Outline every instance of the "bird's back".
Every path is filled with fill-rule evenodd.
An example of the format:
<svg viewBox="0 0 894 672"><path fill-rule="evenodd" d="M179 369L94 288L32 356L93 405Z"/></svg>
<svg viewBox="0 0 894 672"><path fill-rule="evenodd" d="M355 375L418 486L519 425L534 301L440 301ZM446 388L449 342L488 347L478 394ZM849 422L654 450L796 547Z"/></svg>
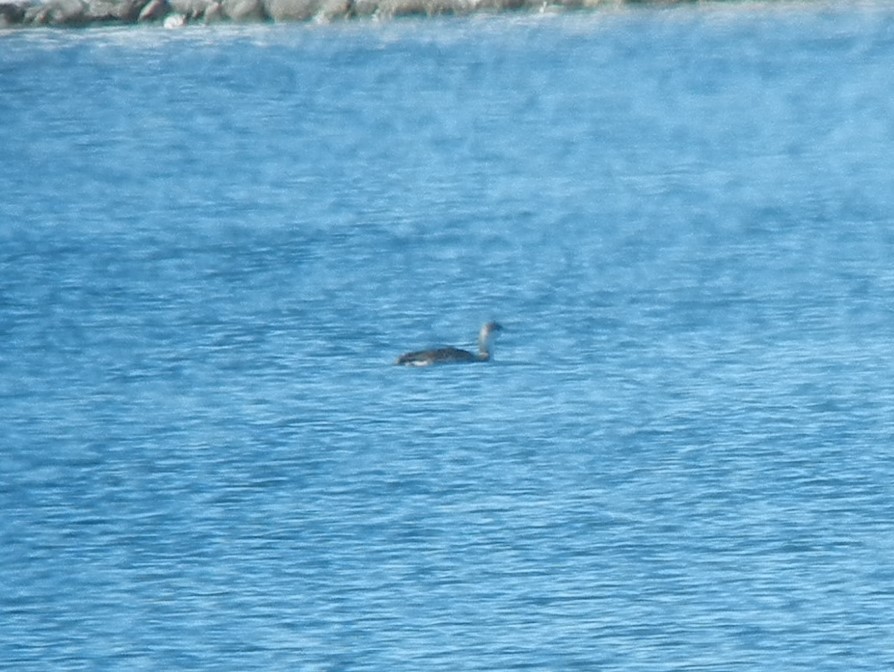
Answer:
<svg viewBox="0 0 894 672"><path fill-rule="evenodd" d="M450 347L436 349L412 352L400 356L396 362L399 365L425 366L435 364L461 363L482 361L481 357L462 349Z"/></svg>

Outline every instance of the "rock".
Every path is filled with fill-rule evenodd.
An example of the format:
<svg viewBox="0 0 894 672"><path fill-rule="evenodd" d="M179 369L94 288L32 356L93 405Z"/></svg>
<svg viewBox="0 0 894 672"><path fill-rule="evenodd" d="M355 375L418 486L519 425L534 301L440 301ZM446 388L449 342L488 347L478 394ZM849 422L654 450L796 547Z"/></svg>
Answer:
<svg viewBox="0 0 894 672"><path fill-rule="evenodd" d="M81 25L86 23L86 4L80 0L49 0L48 2L30 7L26 11L26 21L38 25Z"/></svg>
<svg viewBox="0 0 894 672"><path fill-rule="evenodd" d="M426 15L426 0L380 0L377 16L390 17L421 15Z"/></svg>
<svg viewBox="0 0 894 672"><path fill-rule="evenodd" d="M467 6L464 0L380 0L376 16L389 17L414 16L419 15L425 16L460 13L463 7Z"/></svg>
<svg viewBox="0 0 894 672"><path fill-rule="evenodd" d="M139 22L159 20L165 16L169 10L166 0L151 0L146 4L144 5L139 14L137 19Z"/></svg>
<svg viewBox="0 0 894 672"><path fill-rule="evenodd" d="M475 10L475 6L471 0L428 0L427 14L432 15L459 14L469 14Z"/></svg>
<svg viewBox="0 0 894 672"><path fill-rule="evenodd" d="M353 4L352 0L322 0L320 8L315 18L324 21L331 21L350 17L353 13Z"/></svg>
<svg viewBox="0 0 894 672"><path fill-rule="evenodd" d="M314 19L325 21L330 21L347 17L353 14L354 8L354 0L263 0L263 5L267 15L275 21L281 22L292 21L308 21Z"/></svg>
<svg viewBox="0 0 894 672"><path fill-rule="evenodd" d="M203 20L206 25L226 20L227 17L220 2L217 0L213 0L206 8L203 16Z"/></svg>
<svg viewBox="0 0 894 672"><path fill-rule="evenodd" d="M25 15L25 8L19 5L10 3L0 3L0 28L20 24L24 21Z"/></svg>
<svg viewBox="0 0 894 672"><path fill-rule="evenodd" d="M111 22L120 23L132 23L136 21L148 0L47 0L46 2L38 3L26 7L23 22L38 25L69 25L77 26L90 24Z"/></svg>
<svg viewBox="0 0 894 672"><path fill-rule="evenodd" d="M223 14L236 21L256 21L266 19L266 14L264 6L261 0L222 0L221 5Z"/></svg>
<svg viewBox="0 0 894 672"><path fill-rule="evenodd" d="M275 21L307 21L313 18L319 10L321 4L320 0L263 0L263 4L266 14Z"/></svg>
<svg viewBox="0 0 894 672"><path fill-rule="evenodd" d="M224 20L243 22L272 19L278 22L291 21L329 21L354 17L385 18L415 15L423 16L516 10L539 11L567 11L583 8L593 8L604 5L617 6L640 2L677 3L696 0L0 0L0 28L17 25L83 25L106 22L128 23L157 21L168 27L176 27L194 22L211 23Z"/></svg>
<svg viewBox="0 0 894 672"><path fill-rule="evenodd" d="M537 0L477 0L476 6L476 10L485 11L492 11L496 12L508 10L520 10L526 6L526 1L532 4Z"/></svg>
<svg viewBox="0 0 894 672"><path fill-rule="evenodd" d="M168 0L168 3L173 13L179 14L183 15L185 22L198 18L201 18L214 2L214 0Z"/></svg>
<svg viewBox="0 0 894 672"><path fill-rule="evenodd" d="M374 17L378 9L379 4L378 0L353 0L351 11L354 17Z"/></svg>
<svg viewBox="0 0 894 672"><path fill-rule="evenodd" d="M131 23L137 20L147 0L88 0L85 10L85 20L89 22L104 22L113 21Z"/></svg>

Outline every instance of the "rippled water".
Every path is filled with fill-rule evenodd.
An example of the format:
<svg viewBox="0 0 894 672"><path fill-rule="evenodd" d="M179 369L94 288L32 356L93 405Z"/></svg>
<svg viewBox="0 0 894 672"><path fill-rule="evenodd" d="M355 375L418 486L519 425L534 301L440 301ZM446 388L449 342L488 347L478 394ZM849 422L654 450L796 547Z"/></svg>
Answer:
<svg viewBox="0 0 894 672"><path fill-rule="evenodd" d="M396 670L520 669L569 670L886 670L894 666L894 265L894 98L894 10L883 5L748 5L322 26L260 26L7 32L0 36L0 336L0 567L0 666L11 669ZM470 348L480 323L492 318L505 324L493 364L418 370L391 366L401 351L446 343Z"/></svg>

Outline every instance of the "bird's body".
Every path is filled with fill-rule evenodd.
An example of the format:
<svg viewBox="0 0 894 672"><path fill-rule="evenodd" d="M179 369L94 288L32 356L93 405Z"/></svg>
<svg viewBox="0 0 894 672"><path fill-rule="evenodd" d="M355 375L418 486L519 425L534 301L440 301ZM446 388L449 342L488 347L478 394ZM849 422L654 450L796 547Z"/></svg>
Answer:
<svg viewBox="0 0 894 672"><path fill-rule="evenodd" d="M482 326L479 335L477 353L453 347L446 347L405 353L396 360L396 364L412 366L426 366L438 364L447 364L485 362L492 358L492 340L503 328L495 322L489 322Z"/></svg>
<svg viewBox="0 0 894 672"><path fill-rule="evenodd" d="M480 361L486 361L487 357L482 358L480 354L476 355L466 350L452 347L435 349L405 353L399 357L396 363L400 365L422 366L426 366L434 364L453 363L466 363Z"/></svg>

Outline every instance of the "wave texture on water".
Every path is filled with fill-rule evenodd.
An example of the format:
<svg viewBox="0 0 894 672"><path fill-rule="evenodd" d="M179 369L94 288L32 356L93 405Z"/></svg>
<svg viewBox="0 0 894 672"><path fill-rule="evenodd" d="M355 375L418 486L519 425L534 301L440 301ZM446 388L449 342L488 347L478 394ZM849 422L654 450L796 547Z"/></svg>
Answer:
<svg viewBox="0 0 894 672"><path fill-rule="evenodd" d="M894 137L894 13L890 4L743 5L652 10L309 26L260 25L194 30L6 30L0 42L0 479L0 670L53 670L547 670L876 671L894 669ZM490 319L505 326L491 363L439 368L395 367L399 353L443 344L474 348L476 329Z"/></svg>

